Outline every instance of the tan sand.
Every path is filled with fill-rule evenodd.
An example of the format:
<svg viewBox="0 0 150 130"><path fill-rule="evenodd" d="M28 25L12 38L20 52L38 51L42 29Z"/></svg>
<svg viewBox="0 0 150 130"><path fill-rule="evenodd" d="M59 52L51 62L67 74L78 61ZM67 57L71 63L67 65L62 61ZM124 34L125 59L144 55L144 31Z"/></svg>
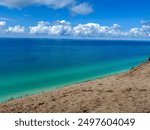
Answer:
<svg viewBox="0 0 150 130"><path fill-rule="evenodd" d="M146 112L150 112L150 62L147 62L126 73L115 75L100 79L98 79L82 83L74 85L50 92L43 93L15 100L0 104L0 112L27 112L31 113L36 112L43 112L41 113L50 112L70 112L99 112L127 112L125 113L132 112L139 112L137 113Z"/></svg>

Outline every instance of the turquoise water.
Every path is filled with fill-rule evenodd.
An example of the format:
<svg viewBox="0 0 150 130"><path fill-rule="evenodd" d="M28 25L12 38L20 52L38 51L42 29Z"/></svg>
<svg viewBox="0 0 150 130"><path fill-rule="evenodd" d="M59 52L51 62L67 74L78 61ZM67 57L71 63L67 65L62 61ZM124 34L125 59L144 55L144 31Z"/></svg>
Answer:
<svg viewBox="0 0 150 130"><path fill-rule="evenodd" d="M29 95L62 87L68 85L109 75L129 70L132 67L142 63L146 61L150 55L150 41L115 41L93 40L67 40L45 39L8 39L4 38L0 40L0 102L5 101L13 97L17 97Z"/></svg>

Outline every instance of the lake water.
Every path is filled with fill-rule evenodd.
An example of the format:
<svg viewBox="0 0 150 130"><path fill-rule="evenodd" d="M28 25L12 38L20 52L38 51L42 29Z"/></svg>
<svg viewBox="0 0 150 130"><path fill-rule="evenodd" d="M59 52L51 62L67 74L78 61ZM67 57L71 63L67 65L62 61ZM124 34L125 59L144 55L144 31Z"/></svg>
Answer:
<svg viewBox="0 0 150 130"><path fill-rule="evenodd" d="M150 55L150 41L134 41L96 40L77 40L37 39L29 39L21 38L23 39L11 38L1 38L0 41L0 102L5 101L13 97L17 97L35 94L40 92L58 88L68 85L109 75L129 70L131 68L147 60Z"/></svg>

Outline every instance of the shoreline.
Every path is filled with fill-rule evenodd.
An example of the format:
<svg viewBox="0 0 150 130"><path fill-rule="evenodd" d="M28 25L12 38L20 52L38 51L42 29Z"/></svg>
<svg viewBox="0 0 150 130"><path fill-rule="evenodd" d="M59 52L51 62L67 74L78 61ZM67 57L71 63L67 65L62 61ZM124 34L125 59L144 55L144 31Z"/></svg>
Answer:
<svg viewBox="0 0 150 130"><path fill-rule="evenodd" d="M55 90L25 97L2 103L0 103L0 112L43 112L98 112L150 112L150 95L150 87L149 83L150 75L150 62L146 62L126 72L121 73L107 76L100 78L98 78L75 84L66 86ZM139 98L140 94L143 97ZM144 99L146 95L147 99ZM126 106L125 108L125 104L129 104ZM145 104L141 103L144 102Z"/></svg>

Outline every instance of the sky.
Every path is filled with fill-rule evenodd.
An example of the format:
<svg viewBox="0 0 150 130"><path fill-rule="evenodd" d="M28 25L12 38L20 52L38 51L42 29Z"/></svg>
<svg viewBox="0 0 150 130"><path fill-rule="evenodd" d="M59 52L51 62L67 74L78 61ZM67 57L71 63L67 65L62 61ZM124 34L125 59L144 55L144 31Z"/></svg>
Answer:
<svg viewBox="0 0 150 130"><path fill-rule="evenodd" d="M150 0L0 0L0 36L23 36L27 37L31 36L56 37L85 37L108 38L146 38L144 39L150 38Z"/></svg>

